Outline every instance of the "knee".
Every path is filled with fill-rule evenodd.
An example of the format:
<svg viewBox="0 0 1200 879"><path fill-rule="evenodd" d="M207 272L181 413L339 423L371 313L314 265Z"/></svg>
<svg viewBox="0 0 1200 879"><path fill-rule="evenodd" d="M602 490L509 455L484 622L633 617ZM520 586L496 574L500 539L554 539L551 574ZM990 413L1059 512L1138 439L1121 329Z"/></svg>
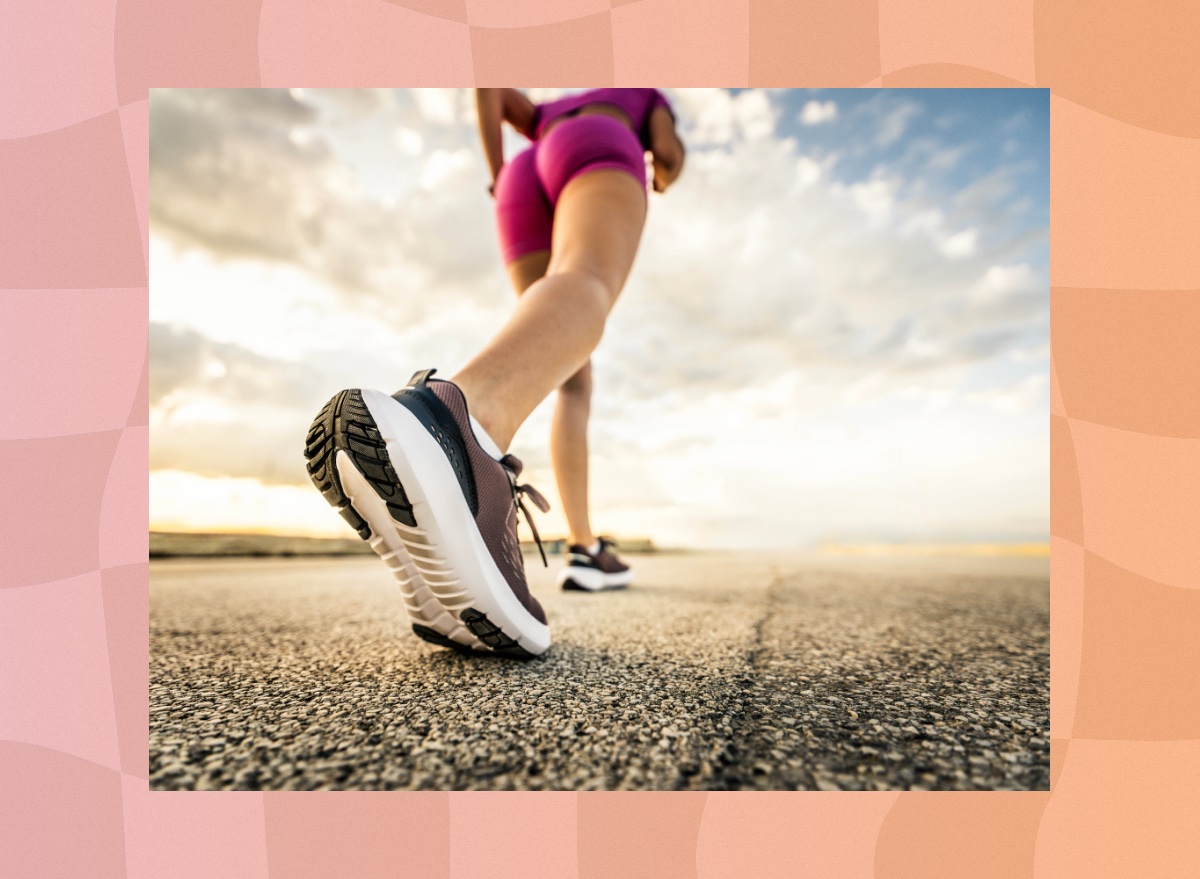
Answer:
<svg viewBox="0 0 1200 879"><path fill-rule="evenodd" d="M588 264L564 265L560 262L557 266L553 255L546 275L553 275L565 279L569 278L575 290L586 295L589 305L594 305L600 312L602 317L606 317L615 302L621 287L620 280L612 276L612 273Z"/></svg>
<svg viewBox="0 0 1200 879"><path fill-rule="evenodd" d="M567 380L560 388L560 395L573 402L589 403L592 391L592 369L589 361Z"/></svg>

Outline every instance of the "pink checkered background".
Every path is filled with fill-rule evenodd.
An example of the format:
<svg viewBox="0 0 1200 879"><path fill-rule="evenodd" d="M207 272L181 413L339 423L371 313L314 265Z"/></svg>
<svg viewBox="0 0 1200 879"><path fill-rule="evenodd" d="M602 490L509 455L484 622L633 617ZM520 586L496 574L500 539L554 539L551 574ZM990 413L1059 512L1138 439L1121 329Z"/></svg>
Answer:
<svg viewBox="0 0 1200 879"><path fill-rule="evenodd" d="M7 0L0 8L0 654L0 877L519 877L1059 877L1200 876L1200 143L1200 6L1088 0L43 0ZM149 793L147 789L147 89L151 86L468 86L475 85L619 85L1030 86L1050 88L1052 112L1052 789L1050 793L572 794Z"/></svg>

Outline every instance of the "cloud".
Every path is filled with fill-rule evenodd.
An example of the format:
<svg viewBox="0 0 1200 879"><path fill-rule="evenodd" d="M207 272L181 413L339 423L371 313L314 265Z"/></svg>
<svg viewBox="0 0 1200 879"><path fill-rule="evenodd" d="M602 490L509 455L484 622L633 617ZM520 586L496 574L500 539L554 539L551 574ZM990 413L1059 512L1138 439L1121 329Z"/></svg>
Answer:
<svg viewBox="0 0 1200 879"><path fill-rule="evenodd" d="M971 255L975 253L979 235L979 229L971 228L953 234L941 239L938 243L939 250L947 257L953 259L960 259Z"/></svg>
<svg viewBox="0 0 1200 879"><path fill-rule="evenodd" d="M375 91L355 97L282 90L155 90L151 100L151 222L154 233L185 247L198 247L223 258L270 260L299 265L348 294L422 295L435 286L452 296L469 296L472 288L495 268L496 248L490 226L475 221L487 208L483 164L474 157L474 141L464 137L465 127L446 114L448 103L465 103L458 89L385 101ZM382 158L382 168L364 168L344 160L333 132L347 130L360 138L382 116L395 136L383 142L395 152ZM406 155L420 153L417 164L397 186ZM426 115L438 120L425 139L415 132ZM361 105L377 107L364 118Z"/></svg>
<svg viewBox="0 0 1200 879"><path fill-rule="evenodd" d="M354 533L339 517L331 515L327 502L307 481L302 485L283 485L263 482L256 478L203 475L187 470L159 469L149 473L149 502L151 529L220 532L259 532L268 522L280 533L295 535L353 537Z"/></svg>
<svg viewBox="0 0 1200 879"><path fill-rule="evenodd" d="M850 190L856 205L865 213L875 218L882 218L890 212L893 204L893 198L896 187L895 182L880 178L852 184Z"/></svg>
<svg viewBox="0 0 1200 879"><path fill-rule="evenodd" d="M452 126L465 118L469 118L471 102L470 95L466 90L447 88L420 88L411 90L422 117L426 123L441 126Z"/></svg>
<svg viewBox="0 0 1200 879"><path fill-rule="evenodd" d="M324 118L343 123L351 120L358 121L377 117L393 112L398 105L394 89L374 88L311 89L294 88L287 91L298 102L312 109ZM262 89L257 91L267 92L275 90Z"/></svg>
<svg viewBox="0 0 1200 879"><path fill-rule="evenodd" d="M817 182L826 173L826 169L823 164L807 156L800 156L797 160L797 179L802 187L806 187Z"/></svg>
<svg viewBox="0 0 1200 879"><path fill-rule="evenodd" d="M216 342L188 328L151 322L149 335L151 436L150 469L181 469L207 475L257 478L267 482L303 484L306 480L300 449L307 426L325 389L319 371L303 363L291 363L263 356L238 345Z"/></svg>
<svg viewBox="0 0 1200 879"><path fill-rule="evenodd" d="M451 187L456 180L469 175L477 160L472 150L465 148L454 150L438 149L429 154L423 166L419 181L421 188L430 191Z"/></svg>
<svg viewBox="0 0 1200 879"><path fill-rule="evenodd" d="M921 107L912 101L887 101L887 109L881 116L875 137L875 144L880 147L887 147L900 140L904 135L911 120L920 115Z"/></svg>
<svg viewBox="0 0 1200 879"><path fill-rule="evenodd" d="M966 394L965 399L969 404L989 406L1002 412L1012 412L1025 411L1046 406L1048 381L1045 373L1038 373L1026 377L1014 385Z"/></svg>
<svg viewBox="0 0 1200 879"><path fill-rule="evenodd" d="M689 146L727 145L740 140L754 141L770 138L774 132L779 113L767 92L760 90L743 91L735 94L723 89L675 90L685 141Z"/></svg>
<svg viewBox="0 0 1200 879"><path fill-rule="evenodd" d="M308 403L311 399L310 387L319 374L315 369L300 363L290 363L258 354L238 345L214 341L188 328L151 322L149 327L150 403L152 407L161 405L165 399L182 390L197 392L230 402L291 407Z"/></svg>
<svg viewBox="0 0 1200 879"><path fill-rule="evenodd" d="M1029 329L1043 327L1048 319L1049 300L1045 277L1026 263L988 266L982 277L967 289L964 306L978 317L991 323L1009 323ZM1045 354L1044 338L1041 343L1025 344L1014 347L1013 352L1033 349Z"/></svg>
<svg viewBox="0 0 1200 879"><path fill-rule="evenodd" d="M525 91L530 100L537 104L545 103L556 100L580 89L551 88L547 87L530 88Z"/></svg>
<svg viewBox="0 0 1200 879"><path fill-rule="evenodd" d="M1038 281L1033 269L1026 263L1011 265L995 265L988 267L983 277L972 290L972 296L978 301L994 301L1014 292L1037 289Z"/></svg>
<svg viewBox="0 0 1200 879"><path fill-rule="evenodd" d="M409 156L415 156L420 155L424 147L424 140L419 132L412 128L401 126L396 129L395 136L395 143L402 153Z"/></svg>
<svg viewBox="0 0 1200 879"><path fill-rule="evenodd" d="M825 101L809 100L803 107L800 116L800 120L804 125L813 126L834 120L837 116L837 103L832 100Z"/></svg>
<svg viewBox="0 0 1200 879"><path fill-rule="evenodd" d="M960 498L967 485L975 498L998 492L1022 522L1046 485L1017 452L1043 427L1033 373L1045 367L1048 312L1045 223L1015 222L1021 192L1012 165L982 163L963 141L922 137L910 130L924 110L905 95L814 102L838 107L838 125L802 130L804 110L784 93L671 90L689 153L683 177L665 198L654 196L635 268L596 353L595 494L609 528L687 541L757 541L751 522L778 514L781 494L801 495L826 508L811 517L775 516L797 535L887 527L899 519L880 486L901 455L913 468L910 512L937 508L920 527L952 529L958 519L984 529L985 514ZM306 482L298 446L316 409L339 386L398 387L417 366L453 371L500 325L512 301L498 258L477 135L466 122L470 94L334 93L299 91L247 96L157 92L152 100L153 297L185 297L155 314L188 327L152 327L152 467L293 486ZM549 403L522 430L517 446L539 488L553 484L546 442ZM941 462L967 448L993 452L1018 490L961 462L939 471ZM781 447L801 450L805 465L766 475L761 463ZM236 320L257 285L267 287L249 322ZM197 277L229 284L205 301ZM272 302L297 300L271 320ZM834 151L823 138L847 137Z"/></svg>
<svg viewBox="0 0 1200 879"><path fill-rule="evenodd" d="M665 388L696 394L733 391L763 375L801 374L807 402L822 405L845 398L857 375L874 377L854 393L880 398L913 382L952 388L966 370L1046 331L1039 305L1048 300L1045 277L1030 270L1028 299L1006 301L1003 309L967 301L999 250L1022 247L998 222L1008 192L999 169L956 191L945 192L935 177L918 181L881 168L865 180L839 181L833 162L802 151L796 139L777 136L758 141L742 138L694 145L685 174L670 195L655 202L634 275L612 318L600 355L616 395L660 396ZM885 105L872 111L879 117L894 118ZM906 106L898 118L911 119L917 111ZM996 249L982 249L985 231Z"/></svg>

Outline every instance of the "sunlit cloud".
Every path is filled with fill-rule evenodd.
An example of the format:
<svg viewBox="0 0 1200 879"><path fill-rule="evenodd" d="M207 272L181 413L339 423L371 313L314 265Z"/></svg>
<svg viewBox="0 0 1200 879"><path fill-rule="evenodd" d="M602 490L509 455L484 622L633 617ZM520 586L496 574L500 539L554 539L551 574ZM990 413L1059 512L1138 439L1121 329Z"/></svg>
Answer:
<svg viewBox="0 0 1200 879"><path fill-rule="evenodd" d="M809 100L801 110L800 120L803 124L811 126L820 124L834 120L837 116L837 103L831 100L825 101Z"/></svg>
<svg viewBox="0 0 1200 879"><path fill-rule="evenodd" d="M654 197L637 263L594 359L593 496L598 527L674 545L797 545L829 540L1034 539L1047 527L1048 235L1044 95L995 92L806 92L698 89L669 91L688 150L686 173L666 197ZM514 302L500 263L469 90L153 91L151 103L151 419L152 517L157 526L229 527L342 534L347 528L308 484L300 451L309 420L326 399L343 386L400 387L417 367L453 374L501 324ZM551 399L522 428L514 447L541 488L553 487L547 444ZM557 504L543 531L564 528ZM255 513L229 512L233 496ZM564 90L530 90L541 101Z"/></svg>
<svg viewBox="0 0 1200 879"><path fill-rule="evenodd" d="M353 535L353 531L332 514L322 496L306 487L283 485L266 485L252 478L207 477L186 471L159 470L150 472L149 495L153 529L204 533L263 532L263 523L270 523L274 532L317 537L343 537Z"/></svg>
<svg viewBox="0 0 1200 879"><path fill-rule="evenodd" d="M938 246L943 255L954 259L966 257L975 253L980 231L974 228L952 234L938 242Z"/></svg>

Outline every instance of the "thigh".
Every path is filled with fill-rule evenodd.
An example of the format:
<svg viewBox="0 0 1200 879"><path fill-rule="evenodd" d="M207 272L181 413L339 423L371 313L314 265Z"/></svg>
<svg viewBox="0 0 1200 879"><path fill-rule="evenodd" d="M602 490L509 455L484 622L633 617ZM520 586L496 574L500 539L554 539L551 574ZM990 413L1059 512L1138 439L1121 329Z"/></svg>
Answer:
<svg viewBox="0 0 1200 879"><path fill-rule="evenodd" d="M575 176L565 187L555 208L552 251L548 273L582 271L599 278L608 291L610 308L625 282L636 254L646 215L645 187L623 170L599 169Z"/></svg>
<svg viewBox="0 0 1200 879"><path fill-rule="evenodd" d="M537 174L536 159L537 145L516 155L501 171L494 190L497 229L503 258L506 265L537 251L548 250L551 246L553 219L553 208Z"/></svg>

